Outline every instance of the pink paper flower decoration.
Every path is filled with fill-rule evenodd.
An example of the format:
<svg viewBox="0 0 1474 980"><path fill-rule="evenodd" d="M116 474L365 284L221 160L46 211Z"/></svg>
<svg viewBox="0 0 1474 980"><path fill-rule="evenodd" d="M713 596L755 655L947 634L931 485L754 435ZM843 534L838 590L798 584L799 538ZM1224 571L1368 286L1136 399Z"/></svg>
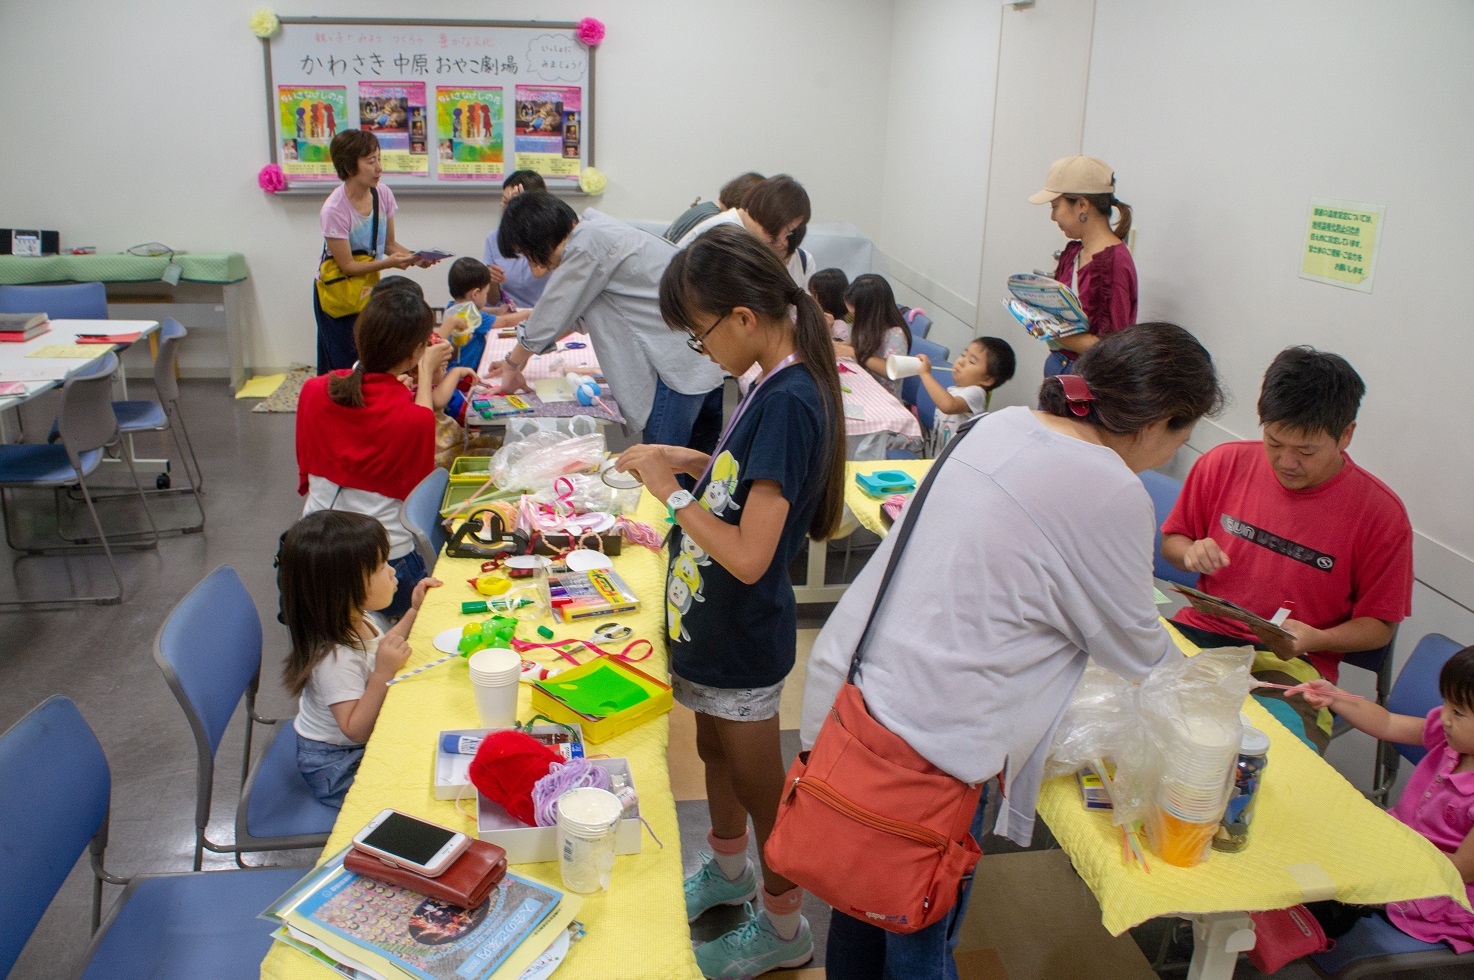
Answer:
<svg viewBox="0 0 1474 980"><path fill-rule="evenodd" d="M599 19L588 17L579 21L576 30L577 38L588 47L597 46L605 37L606 27Z"/></svg>
<svg viewBox="0 0 1474 980"><path fill-rule="evenodd" d="M258 184L263 191L274 194L286 189L287 185L287 180L280 166L273 164L269 164L260 169L258 176Z"/></svg>

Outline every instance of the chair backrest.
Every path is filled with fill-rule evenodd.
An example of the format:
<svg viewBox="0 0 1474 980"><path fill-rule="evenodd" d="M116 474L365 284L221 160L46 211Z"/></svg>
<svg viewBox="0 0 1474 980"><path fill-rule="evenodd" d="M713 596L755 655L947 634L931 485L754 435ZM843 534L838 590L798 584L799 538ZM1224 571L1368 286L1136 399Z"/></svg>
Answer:
<svg viewBox="0 0 1474 980"><path fill-rule="evenodd" d="M1437 679L1444 665L1463 645L1443 634L1431 633L1420 639L1399 674L1388 698L1387 709L1393 713L1423 717L1441 702ZM1405 758L1414 763L1419 762L1427 752L1422 746L1395 744L1395 749Z"/></svg>
<svg viewBox="0 0 1474 980"><path fill-rule="evenodd" d="M116 354L110 350L94 367L66 378L63 387L62 407L58 423L59 434L74 467L81 469L80 454L112 444L119 436L118 422L112 406L112 377L120 365Z"/></svg>
<svg viewBox="0 0 1474 980"><path fill-rule="evenodd" d="M919 383L917 387L915 404L924 435L930 433L935 421L937 407L927 387ZM941 384L944 389L953 386L953 377L951 369L934 367L932 371L933 377Z"/></svg>
<svg viewBox="0 0 1474 980"><path fill-rule="evenodd" d="M179 322L172 318L167 318L162 322L159 334L160 341L157 356L154 363L153 380L157 395L161 403L169 405L178 400L178 384L176 374L179 345L188 332Z"/></svg>
<svg viewBox="0 0 1474 980"><path fill-rule="evenodd" d="M50 319L107 319L106 287L100 281L69 284L37 285L0 285L0 312L12 313L29 312L45 312Z"/></svg>
<svg viewBox="0 0 1474 980"><path fill-rule="evenodd" d="M934 366L947 366L949 362L949 350L945 347L930 341L913 333L910 351L910 355L924 354L931 360Z"/></svg>
<svg viewBox="0 0 1474 980"><path fill-rule="evenodd" d="M900 307L903 317L906 321L913 337L926 337L932 322L931 318L919 308L912 308Z"/></svg>
<svg viewBox="0 0 1474 980"><path fill-rule="evenodd" d="M1161 527L1170 514L1183 487L1182 482L1151 469L1138 474L1152 500L1155 518L1155 527L1153 557L1153 573L1156 578L1190 587L1196 587L1198 576L1178 569L1167 561L1161 554L1162 536Z"/></svg>
<svg viewBox="0 0 1474 980"><path fill-rule="evenodd" d="M111 776L100 744L73 701L60 695L47 699L0 736L0 823L5 838L0 844L0 972L0 976L7 975L55 895L91 840L105 843Z"/></svg>
<svg viewBox="0 0 1474 980"><path fill-rule="evenodd" d="M401 504L400 519L410 534L427 570L433 570L439 555L448 538L440 516L440 509L450 474L446 469L437 467L415 487Z"/></svg>
<svg viewBox="0 0 1474 980"><path fill-rule="evenodd" d="M210 573L174 606L155 637L154 658L193 728L203 767L213 756L238 704L258 676L261 661L262 629L257 609L234 568L224 564Z"/></svg>

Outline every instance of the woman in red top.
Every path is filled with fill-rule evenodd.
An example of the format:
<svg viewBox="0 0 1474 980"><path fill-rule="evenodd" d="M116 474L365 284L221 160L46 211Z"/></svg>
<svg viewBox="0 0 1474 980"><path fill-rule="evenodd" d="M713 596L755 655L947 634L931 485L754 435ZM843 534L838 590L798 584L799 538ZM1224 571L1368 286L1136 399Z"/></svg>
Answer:
<svg viewBox="0 0 1474 980"><path fill-rule="evenodd" d="M1071 241L1059 255L1054 277L1075 290L1090 325L1089 333L1065 337L1050 343L1052 350L1044 369L1045 377L1071 372L1074 360L1102 337L1136 323L1138 307L1137 275L1130 251L1124 243L1131 227L1132 208L1115 198L1115 177L1110 165L1094 157L1075 156L1058 159L1048 171L1045 188L1028 198L1031 203L1051 205L1050 217ZM1120 215L1114 228L1109 224L1113 207Z"/></svg>
<svg viewBox="0 0 1474 980"><path fill-rule="evenodd" d="M429 344L433 330L432 311L417 294L403 289L384 289L373 295L357 320L354 333L360 359L351 370L339 370L308 380L302 388L297 411L296 446L299 468L299 493L306 497L303 515L326 509L350 511L377 518L389 534L389 559L398 579L394 602L381 612L395 620L408 609L413 588L428 573L399 514L400 505L418 483L434 469L435 423L433 396L435 373L449 359L451 344ZM418 391L412 394L398 375L417 373Z"/></svg>

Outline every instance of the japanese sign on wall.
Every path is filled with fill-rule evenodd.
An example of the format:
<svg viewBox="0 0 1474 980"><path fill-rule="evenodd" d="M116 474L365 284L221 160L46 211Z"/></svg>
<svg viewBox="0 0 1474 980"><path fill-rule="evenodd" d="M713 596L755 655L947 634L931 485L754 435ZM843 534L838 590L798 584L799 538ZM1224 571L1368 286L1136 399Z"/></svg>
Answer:
<svg viewBox="0 0 1474 980"><path fill-rule="evenodd" d="M1369 293L1372 289L1376 257L1385 205L1327 199L1311 198L1305 244L1302 256L1300 277Z"/></svg>
<svg viewBox="0 0 1474 980"><path fill-rule="evenodd" d="M582 169L592 163L592 51L576 38L572 24L499 25L413 21L387 22L282 18L282 31L264 43L269 86L275 97L271 115L274 158L291 181L336 181L328 150L334 135L353 126L376 135L386 182L396 187L483 183L494 187L513 169L534 169L556 184L575 185Z"/></svg>

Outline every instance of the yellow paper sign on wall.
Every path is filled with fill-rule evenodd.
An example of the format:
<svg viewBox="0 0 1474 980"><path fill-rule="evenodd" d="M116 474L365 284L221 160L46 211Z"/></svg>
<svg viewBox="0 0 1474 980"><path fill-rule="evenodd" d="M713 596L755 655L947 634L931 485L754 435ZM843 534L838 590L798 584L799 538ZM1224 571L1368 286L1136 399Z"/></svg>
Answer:
<svg viewBox="0 0 1474 980"><path fill-rule="evenodd" d="M1300 277L1365 292L1371 292L1385 206L1358 202L1311 198Z"/></svg>

